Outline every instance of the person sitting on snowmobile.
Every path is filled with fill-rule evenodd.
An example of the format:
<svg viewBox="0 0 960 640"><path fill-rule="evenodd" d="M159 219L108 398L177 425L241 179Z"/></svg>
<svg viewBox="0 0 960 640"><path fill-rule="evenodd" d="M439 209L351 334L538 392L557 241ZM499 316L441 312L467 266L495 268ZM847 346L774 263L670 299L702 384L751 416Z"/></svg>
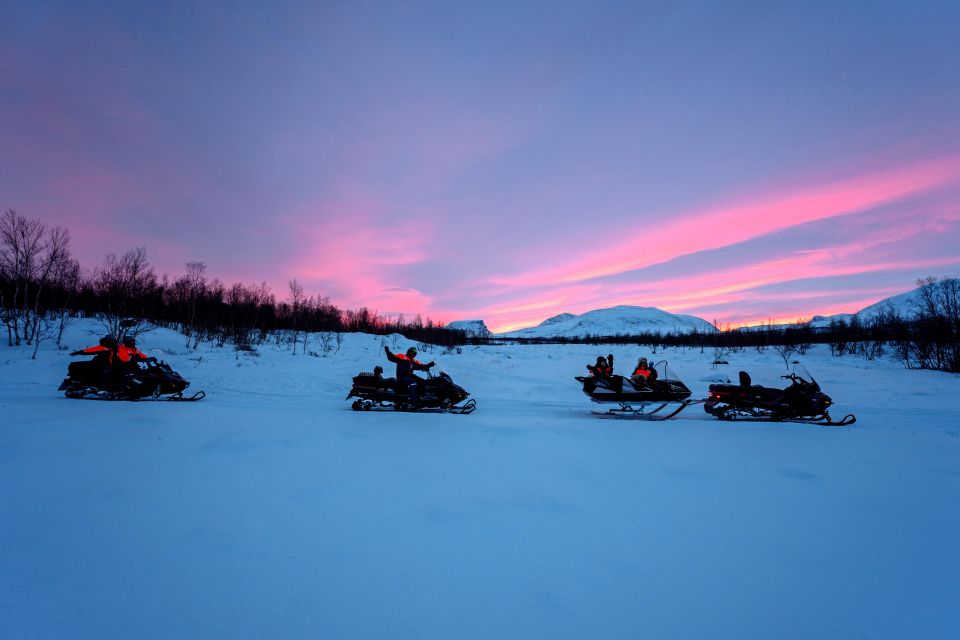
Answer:
<svg viewBox="0 0 960 640"><path fill-rule="evenodd" d="M106 335L99 340L98 344L87 348L71 352L70 356L89 355L95 356L88 364L77 362L77 366L84 364L84 368L91 373L89 375L101 385L108 384L111 380L118 348L117 339L111 335Z"/></svg>
<svg viewBox="0 0 960 640"><path fill-rule="evenodd" d="M124 338L118 349L117 354L119 361L125 364L134 363L142 361L147 361L151 359L137 348L135 338L129 336Z"/></svg>
<svg viewBox="0 0 960 640"><path fill-rule="evenodd" d="M83 349L71 352L70 356L89 355L95 355L94 362L99 358L111 363L117 350L118 346L116 338L110 335L106 335L100 339L98 345L93 346Z"/></svg>
<svg viewBox="0 0 960 640"><path fill-rule="evenodd" d="M379 365L374 367L373 374L377 389L389 390L395 390L395 379L385 379L383 376L383 368Z"/></svg>
<svg viewBox="0 0 960 640"><path fill-rule="evenodd" d="M424 364L414 358L418 353L416 348L410 346L405 355L392 353L388 347L383 346L389 361L396 363L396 371L397 391L402 393L405 389L412 404L418 403L420 387L426 380L414 375L414 371L421 370L426 371L435 366L435 362Z"/></svg>
<svg viewBox="0 0 960 640"><path fill-rule="evenodd" d="M609 361L602 356L598 356L595 365L586 365L586 368L590 371L591 375L599 380L608 380L613 373L612 358L612 354L608 356Z"/></svg>
<svg viewBox="0 0 960 640"><path fill-rule="evenodd" d="M657 377L657 373L655 368L649 368L647 358L643 357L638 359L637 367L630 379L636 388L644 387L655 381Z"/></svg>

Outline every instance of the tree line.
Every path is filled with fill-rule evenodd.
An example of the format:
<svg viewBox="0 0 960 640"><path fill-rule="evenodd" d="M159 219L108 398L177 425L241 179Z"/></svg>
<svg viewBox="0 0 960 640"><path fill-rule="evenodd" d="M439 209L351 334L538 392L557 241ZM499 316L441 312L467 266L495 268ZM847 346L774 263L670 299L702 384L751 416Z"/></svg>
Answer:
<svg viewBox="0 0 960 640"><path fill-rule="evenodd" d="M202 341L212 341L220 346L230 344L241 349L251 349L269 340L288 346L292 353L308 353L310 337L319 343L312 346L325 354L341 343L345 332L363 332L383 335L397 333L413 341L450 347L466 343L466 334L426 319L385 316L369 309L347 310L336 307L326 296L306 294L302 285L295 280L290 281L288 295L280 301L265 282L227 284L208 275L206 265L200 261L187 262L182 276L158 275L143 246L107 256L101 265L85 270L72 255L69 230L26 217L9 208L0 217L0 322L6 332L8 346L31 345L34 358L41 341L62 340L64 329L79 318L97 318L106 333L135 335L153 327L167 327L183 333L186 343L194 348Z"/></svg>

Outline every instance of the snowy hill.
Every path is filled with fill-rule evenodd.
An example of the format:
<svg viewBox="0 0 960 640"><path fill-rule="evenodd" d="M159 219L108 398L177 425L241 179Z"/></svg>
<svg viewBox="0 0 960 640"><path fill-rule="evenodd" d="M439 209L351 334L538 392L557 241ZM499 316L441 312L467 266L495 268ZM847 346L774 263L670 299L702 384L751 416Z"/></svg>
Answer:
<svg viewBox="0 0 960 640"><path fill-rule="evenodd" d="M531 338L556 337L609 336L623 334L690 332L695 330L706 331L715 331L714 326L705 320L694 316L673 314L653 307L618 306L610 308L594 310L580 315L565 313L549 318L537 326L499 334L504 337Z"/></svg>
<svg viewBox="0 0 960 640"><path fill-rule="evenodd" d="M868 322L873 320L888 309L893 308L902 318L910 318L914 316L918 308L920 288L889 297L867 306L853 314L839 314L827 316L815 316L811 318L810 325L816 328L829 327L832 321L844 322L849 323L855 315L861 322Z"/></svg>
<svg viewBox="0 0 960 640"><path fill-rule="evenodd" d="M890 297L868 306L860 310L856 314L861 321L866 321L874 319L889 308L892 308L904 317L911 317L915 315L920 301L920 288Z"/></svg>
<svg viewBox="0 0 960 640"><path fill-rule="evenodd" d="M490 337L492 333L485 324L483 320L461 320L448 323L446 327L450 329L465 331L468 336L485 338Z"/></svg>

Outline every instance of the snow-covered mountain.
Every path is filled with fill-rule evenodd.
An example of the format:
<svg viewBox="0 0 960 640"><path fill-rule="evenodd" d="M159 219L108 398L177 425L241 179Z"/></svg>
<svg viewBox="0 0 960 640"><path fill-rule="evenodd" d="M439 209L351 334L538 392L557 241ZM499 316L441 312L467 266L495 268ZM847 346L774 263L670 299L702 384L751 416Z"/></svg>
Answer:
<svg viewBox="0 0 960 640"><path fill-rule="evenodd" d="M918 309L920 300L920 288L890 297L868 306L860 310L856 314L861 321L868 321L874 319L889 308L892 308L904 317L911 317L915 315Z"/></svg>
<svg viewBox="0 0 960 640"><path fill-rule="evenodd" d="M815 316L811 318L810 325L817 328L830 326L832 321L840 321L848 323L856 316L862 322L870 322L889 308L893 308L902 318L912 318L916 313L920 298L920 288L910 291L889 297L867 306L853 314L839 314L828 316Z"/></svg>
<svg viewBox="0 0 960 640"><path fill-rule="evenodd" d="M677 332L688 333L695 330L706 331L715 331L713 325L705 320L694 316L674 314L653 307L617 306L610 308L594 310L580 315L564 313L546 319L539 326L498 334L504 337L521 338L563 337L602 336L648 333L668 333Z"/></svg>
<svg viewBox="0 0 960 640"><path fill-rule="evenodd" d="M446 326L446 328L464 331L468 336L485 338L490 337L492 333L485 324L483 320L462 320L450 322Z"/></svg>

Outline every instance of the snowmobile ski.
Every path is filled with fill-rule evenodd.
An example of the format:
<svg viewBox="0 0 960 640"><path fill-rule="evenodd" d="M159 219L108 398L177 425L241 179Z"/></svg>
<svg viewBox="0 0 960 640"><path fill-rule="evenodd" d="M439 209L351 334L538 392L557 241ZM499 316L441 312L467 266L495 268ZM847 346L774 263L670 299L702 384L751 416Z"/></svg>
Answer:
<svg viewBox="0 0 960 640"><path fill-rule="evenodd" d="M400 403L393 403L381 401L356 399L351 406L353 411L370 411L377 412L392 411L416 413L445 413L457 415L467 415L476 410L477 406L476 400L470 399L461 405L416 406Z"/></svg>
<svg viewBox="0 0 960 640"><path fill-rule="evenodd" d="M827 412L817 416L803 417L784 417L763 411L738 409L727 407L719 413L715 412L712 414L724 421L748 422L793 423L826 426L848 426L857 422L854 414L847 414L839 420L833 420Z"/></svg>
<svg viewBox="0 0 960 640"><path fill-rule="evenodd" d="M181 392L169 396L159 395L154 395L143 397L132 397L121 392L115 392L97 389L92 387L83 389L70 389L65 392L65 396L72 399L96 400L105 401L144 402L162 401L181 402L187 402L198 401L206 397L205 391L199 391L190 396L186 396Z"/></svg>

